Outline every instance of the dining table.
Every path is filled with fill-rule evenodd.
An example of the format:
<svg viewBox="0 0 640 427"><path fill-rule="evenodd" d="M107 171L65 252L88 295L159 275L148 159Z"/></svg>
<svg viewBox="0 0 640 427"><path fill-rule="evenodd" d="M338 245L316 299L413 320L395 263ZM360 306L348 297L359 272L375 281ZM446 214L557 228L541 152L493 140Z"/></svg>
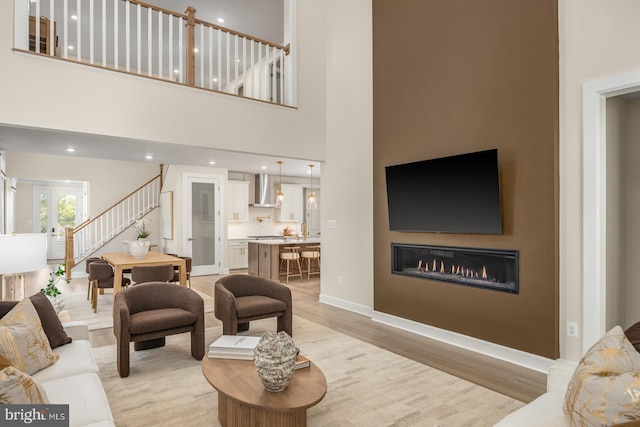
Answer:
<svg viewBox="0 0 640 427"><path fill-rule="evenodd" d="M108 253L104 253L100 256L104 261L108 262L114 269L113 297L122 290L122 275L124 270L128 270L135 266L149 266L171 264L179 268L179 284L182 286L187 286L186 265L185 259L150 250L143 258L138 258L124 252Z"/></svg>

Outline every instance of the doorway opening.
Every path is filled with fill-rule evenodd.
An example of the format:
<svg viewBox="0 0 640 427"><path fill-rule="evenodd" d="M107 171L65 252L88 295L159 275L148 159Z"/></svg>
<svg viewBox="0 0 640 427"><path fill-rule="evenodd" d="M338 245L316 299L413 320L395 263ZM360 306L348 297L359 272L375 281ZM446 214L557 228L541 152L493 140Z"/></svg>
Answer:
<svg viewBox="0 0 640 427"><path fill-rule="evenodd" d="M85 221L87 209L86 182L76 182L62 183L54 181L30 183L21 179L18 184L21 189L33 185L33 200L32 233L47 233L47 259L59 261L64 260L65 250L65 227L74 227Z"/></svg>

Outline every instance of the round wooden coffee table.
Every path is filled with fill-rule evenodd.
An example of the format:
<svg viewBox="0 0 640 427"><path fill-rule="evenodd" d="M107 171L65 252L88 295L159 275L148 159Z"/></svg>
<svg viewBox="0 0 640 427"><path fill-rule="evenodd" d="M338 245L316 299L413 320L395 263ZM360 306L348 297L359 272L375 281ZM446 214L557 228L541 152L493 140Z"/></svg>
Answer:
<svg viewBox="0 0 640 427"><path fill-rule="evenodd" d="M311 362L310 367L296 370L287 388L283 391L274 393L266 390L260 380L256 371L254 361L209 358L205 355L202 361L202 370L206 379L218 392L218 415L219 421L223 427L242 426L280 426L284 427L307 426L307 408L314 406L326 395L327 385L324 375L318 367Z"/></svg>

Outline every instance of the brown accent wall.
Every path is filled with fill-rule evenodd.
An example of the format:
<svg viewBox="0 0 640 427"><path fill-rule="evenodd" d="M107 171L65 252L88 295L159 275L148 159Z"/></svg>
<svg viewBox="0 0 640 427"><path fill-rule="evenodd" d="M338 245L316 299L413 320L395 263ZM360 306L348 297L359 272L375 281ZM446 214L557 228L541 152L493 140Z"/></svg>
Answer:
<svg viewBox="0 0 640 427"><path fill-rule="evenodd" d="M375 252L374 299L375 310L551 358L558 358L558 112L559 94L557 0L373 0L374 98L374 245ZM390 232L388 224L384 166L477 151L498 148L504 232L500 235L479 235ZM520 291L517 295L391 274L391 242L484 248L515 249L520 251ZM438 183L408 183L419 197L421 186Z"/></svg>

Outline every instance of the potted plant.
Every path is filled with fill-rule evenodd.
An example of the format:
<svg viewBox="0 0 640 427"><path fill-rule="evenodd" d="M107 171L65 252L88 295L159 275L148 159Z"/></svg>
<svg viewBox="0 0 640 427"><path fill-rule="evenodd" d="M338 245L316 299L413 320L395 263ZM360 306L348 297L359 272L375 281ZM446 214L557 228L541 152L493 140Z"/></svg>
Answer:
<svg viewBox="0 0 640 427"><path fill-rule="evenodd" d="M142 218L135 221L134 227L136 230L138 234L137 235L137 239L140 240L148 238L150 234L150 232L146 227L146 223L150 222L150 218Z"/></svg>
<svg viewBox="0 0 640 427"><path fill-rule="evenodd" d="M52 267L49 273L49 280L47 286L40 290L50 301L57 314L61 311L64 306L64 302L61 296L61 291L57 288L57 283L62 279L65 283L69 283L70 280L66 278L65 271L65 264L62 263Z"/></svg>

